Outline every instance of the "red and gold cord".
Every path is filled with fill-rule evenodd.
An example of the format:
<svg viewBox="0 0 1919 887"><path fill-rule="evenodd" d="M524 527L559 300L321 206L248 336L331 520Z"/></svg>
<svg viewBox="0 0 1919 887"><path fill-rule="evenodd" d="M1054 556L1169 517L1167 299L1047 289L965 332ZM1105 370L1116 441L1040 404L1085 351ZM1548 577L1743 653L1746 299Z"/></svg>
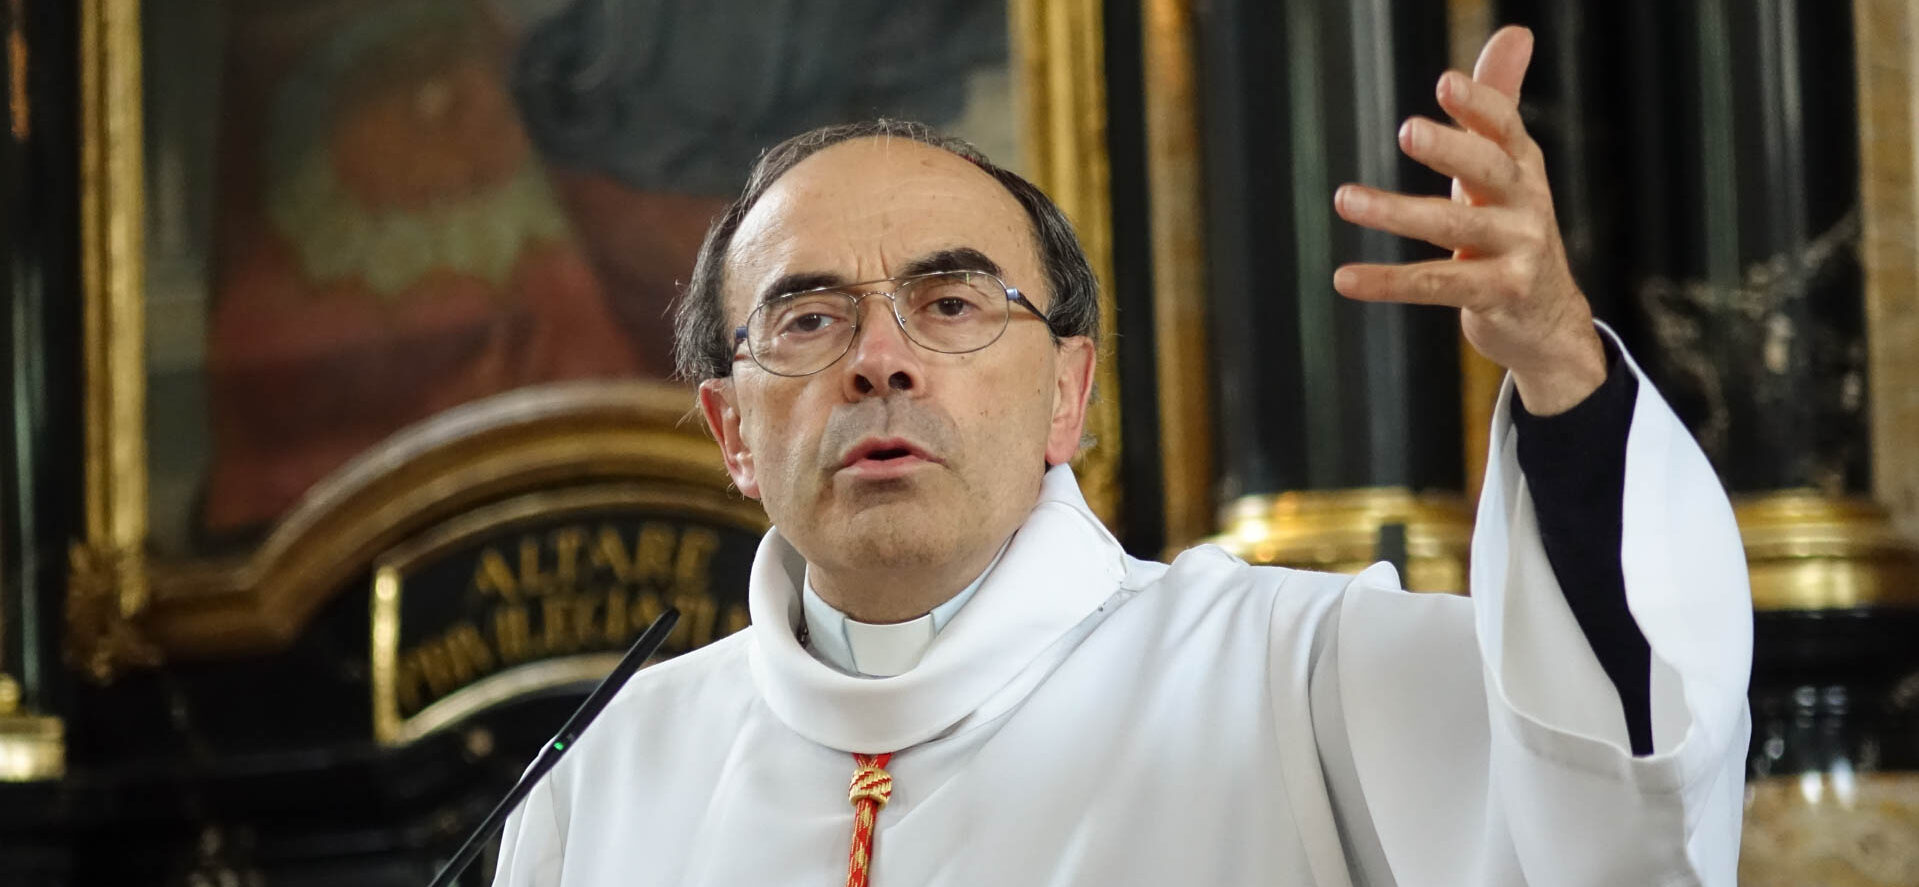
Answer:
<svg viewBox="0 0 1919 887"><path fill-rule="evenodd" d="M877 814L890 798L892 787L892 777L884 768L890 761L892 753L876 755L855 754L856 770L850 784L849 799L855 810L853 831L850 848L847 887L868 887L873 848L874 831Z"/></svg>

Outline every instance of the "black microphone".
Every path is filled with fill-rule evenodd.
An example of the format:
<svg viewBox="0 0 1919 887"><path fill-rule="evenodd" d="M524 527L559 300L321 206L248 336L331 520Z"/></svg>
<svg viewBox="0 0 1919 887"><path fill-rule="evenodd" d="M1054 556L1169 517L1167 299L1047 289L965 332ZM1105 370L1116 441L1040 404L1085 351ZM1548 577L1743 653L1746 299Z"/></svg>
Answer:
<svg viewBox="0 0 1919 887"><path fill-rule="evenodd" d="M658 650L680 617L677 609L667 608L640 636L629 651L572 715L510 790L494 808L432 881L428 887L446 887L466 869L484 847L504 826L507 817L586 729L629 678Z"/></svg>

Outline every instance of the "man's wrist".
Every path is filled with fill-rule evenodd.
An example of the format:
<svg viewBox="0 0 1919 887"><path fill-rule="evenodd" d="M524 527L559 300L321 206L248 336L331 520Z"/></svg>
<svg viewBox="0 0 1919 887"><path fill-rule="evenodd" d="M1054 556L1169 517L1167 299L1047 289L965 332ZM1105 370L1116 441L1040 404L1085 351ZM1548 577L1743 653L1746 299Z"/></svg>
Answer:
<svg viewBox="0 0 1919 887"><path fill-rule="evenodd" d="M1571 336L1569 345L1557 351L1563 357L1543 366L1527 370L1513 369L1513 379L1518 397L1525 410L1538 418L1561 414L1583 402L1607 380L1608 364L1605 347L1596 329L1589 324L1584 326L1582 335Z"/></svg>

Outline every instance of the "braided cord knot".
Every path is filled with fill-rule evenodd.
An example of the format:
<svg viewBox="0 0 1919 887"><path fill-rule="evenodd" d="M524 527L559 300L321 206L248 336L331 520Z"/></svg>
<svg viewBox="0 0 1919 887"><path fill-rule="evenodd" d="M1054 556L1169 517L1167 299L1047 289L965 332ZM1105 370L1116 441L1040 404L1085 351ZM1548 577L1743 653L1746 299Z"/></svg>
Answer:
<svg viewBox="0 0 1919 887"><path fill-rule="evenodd" d="M873 760L861 760L849 786L849 801L857 806L863 800L875 801L879 807L884 807L889 800L892 790L892 776L884 769L883 764Z"/></svg>
<svg viewBox="0 0 1919 887"><path fill-rule="evenodd" d="M849 799L855 811L853 833L849 850L847 887L868 887L877 813L890 799L892 788L892 776L884 769L893 755L889 753L877 755L855 754L856 770L849 787Z"/></svg>

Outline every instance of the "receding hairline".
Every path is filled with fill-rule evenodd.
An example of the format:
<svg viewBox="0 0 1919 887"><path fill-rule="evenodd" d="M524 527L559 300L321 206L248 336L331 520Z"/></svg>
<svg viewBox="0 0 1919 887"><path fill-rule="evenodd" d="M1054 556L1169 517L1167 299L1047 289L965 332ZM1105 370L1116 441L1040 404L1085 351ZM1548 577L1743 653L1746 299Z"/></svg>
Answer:
<svg viewBox="0 0 1919 887"><path fill-rule="evenodd" d="M878 135L917 141L951 153L981 169L1010 193L1024 212L1043 274L1029 292L1048 306L1047 328L1055 340L1076 335L1099 341L1099 285L1070 220L1042 190L1017 173L994 163L974 146L915 121L881 119L824 126L794 135L763 151L751 169L739 195L713 220L696 255L692 275L673 308L675 376L693 382L729 376L737 355L723 297L735 236L742 220L773 183L810 156L836 144Z"/></svg>
<svg viewBox="0 0 1919 887"><path fill-rule="evenodd" d="M755 232L754 219L769 201L795 174L823 156L832 155L849 146L871 147L873 142L890 151L895 145L908 145L908 152L932 152L922 166L931 166L931 156L939 155L965 169L965 177L972 178L995 194L1019 235L1041 291L1028 294L1045 307L1054 300L1037 223L1015 193L1003 182L973 159L942 146L906 136L889 133L872 133L834 142L810 153L769 181L748 207L726 242L720 257L719 306L723 316L731 317L729 292L735 285L736 256L742 240L751 240ZM956 243L951 246L976 246L968 243Z"/></svg>

